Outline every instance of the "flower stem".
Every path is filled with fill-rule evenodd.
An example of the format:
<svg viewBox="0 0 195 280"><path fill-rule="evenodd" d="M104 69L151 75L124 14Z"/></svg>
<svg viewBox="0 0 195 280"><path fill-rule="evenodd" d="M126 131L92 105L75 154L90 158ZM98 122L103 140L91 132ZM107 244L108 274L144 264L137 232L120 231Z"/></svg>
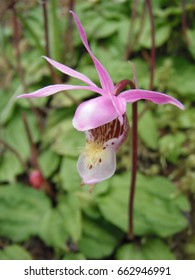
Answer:
<svg viewBox="0 0 195 280"><path fill-rule="evenodd" d="M138 2L137 0L133 0L131 9L131 13L130 20L131 18L128 34L128 38L127 36L128 40L127 45L125 52L125 59L128 59L130 56L132 51L132 47L134 42L132 42L133 40L132 36L134 29L134 23L136 18ZM131 43L130 41L131 38Z"/></svg>
<svg viewBox="0 0 195 280"><path fill-rule="evenodd" d="M49 34L48 23L48 19L47 4L47 0L42 0L42 7L44 23L44 28L45 44L45 53L47 57L50 57L49 39ZM49 64L48 64L52 79L53 82L55 83L59 83L61 82L59 78L54 71L51 65Z"/></svg>
<svg viewBox="0 0 195 280"><path fill-rule="evenodd" d="M137 166L137 123L138 119L137 112L137 102L132 103L132 160L131 171L132 177L131 175L130 192L129 198L128 217L128 236L130 240L134 240L133 225L133 212L134 198L136 182ZM122 90L128 85L133 89L137 88L137 84L136 71L134 66L132 63L133 77L133 81L129 80L123 80L116 84L114 94L115 96L119 95Z"/></svg>
<svg viewBox="0 0 195 280"><path fill-rule="evenodd" d="M182 31L185 43L186 43L188 46L189 42L187 34L187 30L186 17L186 0L182 0Z"/></svg>
<svg viewBox="0 0 195 280"><path fill-rule="evenodd" d="M148 9L150 19L151 31L151 42L152 40L151 54L150 71L150 82L149 86L150 90L153 90L154 79L155 65L156 52L155 47L155 33L154 20L152 8L151 0L146 0L146 4Z"/></svg>
<svg viewBox="0 0 195 280"><path fill-rule="evenodd" d="M64 47L65 61L69 64L73 65L74 61L74 52L73 35L73 18L71 14L69 13L68 12L67 19L67 26L65 31L64 40ZM75 1L73 0L69 0L68 7L68 11L73 11L74 9Z"/></svg>
<svg viewBox="0 0 195 280"><path fill-rule="evenodd" d="M134 239L133 226L133 213L134 197L136 181L137 167L137 102L136 102L132 104L132 155L131 178L130 190L129 203L129 210L128 208L129 214L129 221L128 236L130 240L133 240Z"/></svg>

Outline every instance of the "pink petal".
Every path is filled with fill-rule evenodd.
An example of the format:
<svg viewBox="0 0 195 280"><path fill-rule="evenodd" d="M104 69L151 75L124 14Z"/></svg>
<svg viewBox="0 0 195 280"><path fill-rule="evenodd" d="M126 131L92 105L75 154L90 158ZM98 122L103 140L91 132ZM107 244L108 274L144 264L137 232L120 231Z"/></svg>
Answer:
<svg viewBox="0 0 195 280"><path fill-rule="evenodd" d="M127 102L132 103L139 100L144 99L151 101L154 103L159 104L167 104L169 103L174 105L183 110L185 108L183 104L176 99L170 96L159 92L150 91L148 90L134 89L132 90L128 90L120 94L120 97L124 97Z"/></svg>
<svg viewBox="0 0 195 280"><path fill-rule="evenodd" d="M102 160L96 160L95 158L95 163L92 162L94 162L93 155L88 154L84 152L81 154L79 158L77 163L77 167L79 174L83 180L84 184L95 184L109 178L115 173L116 167L116 155L114 150L110 148L108 148L100 152L100 159Z"/></svg>
<svg viewBox="0 0 195 280"><path fill-rule="evenodd" d="M113 120L119 116L113 105L112 101L109 96L102 96L100 97L94 98L79 105L76 111L75 115L73 119L73 125L77 130L82 131L86 131L100 126L112 121ZM122 98L117 97L113 96L117 101L119 110L121 115L125 113L126 109L126 101Z"/></svg>
<svg viewBox="0 0 195 280"><path fill-rule="evenodd" d="M91 57L94 63L99 76L100 82L103 89L106 93L113 94L114 90L114 86L110 76L106 70L96 57L93 54L90 49L87 38L86 34L82 25L77 15L72 11L69 12L73 15L73 16L79 32L80 33L80 37L84 45Z"/></svg>
<svg viewBox="0 0 195 280"><path fill-rule="evenodd" d="M61 91L72 90L88 90L94 92L96 92L100 94L103 94L103 90L99 88L92 86L81 86L58 84L57 85L53 85L47 86L43 88L38 90L31 93L23 94L16 97L19 98L38 98L47 96L52 95L56 93Z"/></svg>
<svg viewBox="0 0 195 280"><path fill-rule="evenodd" d="M92 86L97 87L88 77L81 73L72 69L67 66L60 63L45 56L43 56L50 64L63 73L68 75L72 77L74 77Z"/></svg>

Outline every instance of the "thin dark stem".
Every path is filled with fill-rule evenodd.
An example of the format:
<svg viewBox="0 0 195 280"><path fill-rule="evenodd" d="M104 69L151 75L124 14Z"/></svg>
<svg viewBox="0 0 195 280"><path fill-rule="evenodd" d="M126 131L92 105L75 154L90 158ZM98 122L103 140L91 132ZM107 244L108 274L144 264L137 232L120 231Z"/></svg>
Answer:
<svg viewBox="0 0 195 280"><path fill-rule="evenodd" d="M73 35L73 18L71 14L69 13L68 12L67 21L67 27L65 31L64 42L65 50L64 52L66 56L65 58L65 62L67 58L67 54L69 54L68 59L68 63L73 61L74 56L74 52ZM74 0L69 0L68 6L68 10L74 10Z"/></svg>
<svg viewBox="0 0 195 280"><path fill-rule="evenodd" d="M186 9L185 11L186 4L186 0L182 0L182 29L184 36L186 33Z"/></svg>
<svg viewBox="0 0 195 280"><path fill-rule="evenodd" d="M3 7L1 7L0 15L0 19L4 18L2 17L8 14L6 13L9 9L13 9L11 8L16 4L17 0L11 0L13 1L9 3L9 2L5 4L5 2Z"/></svg>
<svg viewBox="0 0 195 280"><path fill-rule="evenodd" d="M144 1L143 6L141 17L139 28L139 29L135 37L135 39L133 43L135 46L139 40L143 30L144 26L145 19L146 13L146 1L145 3Z"/></svg>
<svg viewBox="0 0 195 280"><path fill-rule="evenodd" d="M137 164L137 102L136 102L132 104L132 130L131 128L132 136L132 157L131 162L132 160L131 169L131 174L130 191L129 197L128 218L128 236L130 240L134 240L133 219L133 215L134 197L136 184ZM123 80L121 81L115 85L115 90L114 95L119 95L122 90L128 85L133 89L137 88L137 82L135 69L133 64L132 66L133 74L133 81L127 80Z"/></svg>
<svg viewBox="0 0 195 280"><path fill-rule="evenodd" d="M185 44L189 44L189 42L187 34L187 30L186 17L186 0L182 0L182 31L184 38L185 42L187 43Z"/></svg>
<svg viewBox="0 0 195 280"><path fill-rule="evenodd" d="M125 52L125 59L128 59L130 57L132 50L133 42L130 42L130 39L132 39L132 35L134 27L134 23L136 18L137 10L137 4L138 4L137 0L133 0L132 5L131 14L130 19L131 19L129 27L127 42L127 46Z"/></svg>
<svg viewBox="0 0 195 280"><path fill-rule="evenodd" d="M134 239L133 222L133 214L134 198L136 182L137 168L137 102L136 102L132 104L132 155L131 178L130 190L129 203L129 226L128 235L131 241L132 240Z"/></svg>
<svg viewBox="0 0 195 280"><path fill-rule="evenodd" d="M49 35L48 22L47 3L47 0L42 0L42 7L44 23L44 27L45 43L45 53L47 57L50 57L49 39ZM60 83L60 79L59 78L54 71L51 65L49 64L48 64L52 80L55 83Z"/></svg>
<svg viewBox="0 0 195 280"><path fill-rule="evenodd" d="M132 88L135 88L135 86L133 82L131 80L125 79L126 80L121 80L120 82L115 85L114 95L116 96L119 95L122 90L128 85Z"/></svg>
<svg viewBox="0 0 195 280"><path fill-rule="evenodd" d="M146 4L148 9L150 19L151 31L151 42L152 40L151 54L150 71L150 80L149 87L151 91L153 89L154 81L155 64L156 53L155 46L155 33L154 20L153 13L152 9L151 0L146 0Z"/></svg>
<svg viewBox="0 0 195 280"><path fill-rule="evenodd" d="M0 139L0 143L11 152L14 154L21 164L26 172L28 173L28 168L25 162L22 158L20 154L19 154L17 150L4 141L5 140Z"/></svg>
<svg viewBox="0 0 195 280"><path fill-rule="evenodd" d="M42 0L42 6L43 14L44 24L45 44L45 52L48 57L49 55L49 39L48 24L47 8L47 0Z"/></svg>

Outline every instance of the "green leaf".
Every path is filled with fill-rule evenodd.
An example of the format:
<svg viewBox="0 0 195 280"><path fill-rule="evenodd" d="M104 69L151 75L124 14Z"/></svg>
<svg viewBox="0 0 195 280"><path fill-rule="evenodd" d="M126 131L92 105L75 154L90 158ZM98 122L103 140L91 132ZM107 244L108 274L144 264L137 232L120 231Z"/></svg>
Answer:
<svg viewBox="0 0 195 280"><path fill-rule="evenodd" d="M22 112L21 110L17 110L14 115L14 116L9 122L4 129L3 134L4 138L3 136L4 141L17 150L20 154L23 159L27 159L29 157L30 153L30 147L29 142L27 138L26 132L24 127L24 123L22 121ZM31 132L32 130L33 136L33 142L37 142L39 138L39 131L37 125L36 119L33 113L32 112L28 112L27 117L28 122Z"/></svg>
<svg viewBox="0 0 195 280"><path fill-rule="evenodd" d="M65 129L64 133L60 136L52 146L55 152L61 155L78 157L80 153L80 151L85 145L85 139L84 135L77 131L72 127L69 127L69 129Z"/></svg>
<svg viewBox="0 0 195 280"><path fill-rule="evenodd" d="M161 138L159 142L160 152L166 159L175 164L178 162L178 159L182 152L182 145L184 144L186 137L183 133L178 132L173 135L166 135Z"/></svg>
<svg viewBox="0 0 195 280"><path fill-rule="evenodd" d="M171 89L178 93L185 98L190 100L191 101L195 101L195 95L194 78L195 66L192 64L191 64L185 59L181 57L176 57L178 58L173 60L174 72L171 77L172 81L170 88Z"/></svg>
<svg viewBox="0 0 195 280"><path fill-rule="evenodd" d="M184 211L189 211L189 204L186 197L179 193L174 186L166 178L160 177L148 177L138 174L136 188L134 207L134 230L136 235L155 234L161 237L169 236L178 232L187 227L188 223L186 217L181 213ZM106 194L101 195L96 198L96 200L104 218L124 231L127 232L128 222L128 208L129 186L129 174L124 174L119 176L114 176L111 180L111 187Z"/></svg>
<svg viewBox="0 0 195 280"><path fill-rule="evenodd" d="M195 30L187 29L187 37L189 41L188 46L188 48L190 52L194 59L195 57Z"/></svg>
<svg viewBox="0 0 195 280"><path fill-rule="evenodd" d="M81 150L85 145L85 139L84 135L75 130L72 125L72 120L69 118L64 118L62 122L61 120L58 124L51 127L49 124L43 136L43 140L47 145L51 143L52 148L56 153L60 155L67 156L78 157L80 153L79 150Z"/></svg>
<svg viewBox="0 0 195 280"><path fill-rule="evenodd" d="M179 115L178 116L177 120L179 124L179 128L186 129L195 128L195 119L194 108L187 108L187 110L181 111Z"/></svg>
<svg viewBox="0 0 195 280"><path fill-rule="evenodd" d="M57 208L60 213L62 217L62 222L63 220L64 227L67 232L75 242L79 240L81 236L81 232L82 224L80 207L78 198L75 195L71 194L67 194L69 195L60 196L59 198L59 202Z"/></svg>
<svg viewBox="0 0 195 280"><path fill-rule="evenodd" d="M126 244L122 246L117 250L116 255L116 259L119 260L171 260L175 259L175 257L168 247L162 240L155 238L151 239L142 240L141 244L135 244L137 243L131 244Z"/></svg>
<svg viewBox="0 0 195 280"><path fill-rule="evenodd" d="M16 176L22 173L23 172L23 168L17 157L12 153L8 151L7 151L1 156L0 161L0 182L15 182Z"/></svg>
<svg viewBox="0 0 195 280"><path fill-rule="evenodd" d="M12 116L12 115L14 111L16 101L16 97L22 90L22 86L18 86L16 90L12 91L15 92L12 94L5 91L0 91L1 97L0 114L0 123L1 125L6 123Z"/></svg>
<svg viewBox="0 0 195 280"><path fill-rule="evenodd" d="M48 150L44 150L39 157L39 163L44 176L45 177L47 178L53 174L53 173L57 168L59 164L60 160L59 156L51 150L49 148Z"/></svg>
<svg viewBox="0 0 195 280"><path fill-rule="evenodd" d="M43 30L43 22L41 23L40 19L42 19L41 15L40 14L40 9L37 8L36 13L33 9L31 16L29 13L27 17L24 17L22 13L18 13L17 15L22 23L24 27L24 31L26 36L31 43L38 49L42 55L44 53L44 49L42 41L43 35L44 37Z"/></svg>
<svg viewBox="0 0 195 280"><path fill-rule="evenodd" d="M94 32L94 37L97 39L101 39L106 38L112 35L117 32L118 28L118 22L114 21L103 20L101 23L101 25L97 27L95 34Z"/></svg>
<svg viewBox="0 0 195 280"><path fill-rule="evenodd" d="M81 179L79 175L76 167L77 161L77 159L66 157L64 157L60 168L60 179L62 187L64 190L72 192L73 191L80 189Z"/></svg>
<svg viewBox="0 0 195 280"><path fill-rule="evenodd" d="M63 258L63 260L85 260L86 259L84 255L81 253L67 253Z"/></svg>
<svg viewBox="0 0 195 280"><path fill-rule="evenodd" d="M22 247L18 245L10 245L0 251L0 260L31 260L32 258L30 254Z"/></svg>
<svg viewBox="0 0 195 280"><path fill-rule="evenodd" d="M158 131L157 124L155 118L150 110L147 110L144 114L140 119L138 125L138 132L140 137L146 146L152 149L157 149L158 145ZM139 106L139 108L143 108L143 106Z"/></svg>
<svg viewBox="0 0 195 280"><path fill-rule="evenodd" d="M89 259L100 259L110 255L114 250L117 244L121 237L121 234L114 228L105 224L100 220L94 221L87 219L86 218L83 222L83 235L80 242L79 243L79 248L82 253Z"/></svg>
<svg viewBox="0 0 195 280"><path fill-rule="evenodd" d="M30 188L26 186L24 186L17 184L6 186L0 186L0 225L1 223L0 232L0 236L5 236L15 242L23 241L27 240L30 236L35 235L39 235L40 225L40 221L43 220L45 215L49 210L51 206L48 197L44 193Z"/></svg>
<svg viewBox="0 0 195 280"><path fill-rule="evenodd" d="M171 25L169 24L164 23L163 25L157 24L156 23L155 30L155 46L158 47L162 46L169 38L171 34ZM149 17L147 17L144 23L143 28L139 41L139 43L141 47L150 49L152 45L151 32L151 26L150 24Z"/></svg>
<svg viewBox="0 0 195 280"><path fill-rule="evenodd" d="M60 30L60 22L62 21L59 21L58 16L59 11L58 8L58 1L54 0L50 0L48 4L49 25L49 36L50 40L49 45L51 53L51 57L56 60L59 61L61 60L62 50L62 46L60 38L62 36Z"/></svg>
<svg viewBox="0 0 195 280"><path fill-rule="evenodd" d="M40 235L43 241L49 246L60 249L65 250L66 246L66 241L68 240L69 236L64 226L64 222L63 217L58 209L49 209L43 218L40 225Z"/></svg>

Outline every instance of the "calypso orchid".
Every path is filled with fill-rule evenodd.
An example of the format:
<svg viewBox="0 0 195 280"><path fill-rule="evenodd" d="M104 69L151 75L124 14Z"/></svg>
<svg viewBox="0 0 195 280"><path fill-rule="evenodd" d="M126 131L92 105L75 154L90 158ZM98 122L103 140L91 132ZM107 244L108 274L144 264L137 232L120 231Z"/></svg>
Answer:
<svg viewBox="0 0 195 280"><path fill-rule="evenodd" d="M116 88L107 71L92 52L89 46L85 31L77 15L72 11L71 11L78 29L82 42L92 59L98 74L101 86L100 88L86 76L83 74L78 72L47 57L45 58L50 64L63 73L80 80L87 85L80 86L64 84L50 85L29 94L23 94L18 96L18 98L38 98L48 96L64 90L78 90L82 89L94 92L100 94L101 96L91 99L80 104L75 113L73 120L73 126L79 131L83 131L86 136L86 146L82 152L78 160L77 167L79 173L82 179L84 184L92 185L110 177L115 173L116 167L116 153L119 148L126 138L128 133L128 120L126 114L126 104L135 102L141 99L145 99L157 104L165 104L169 103L174 105L181 109L185 108L179 101L172 97L162 93L147 90L135 89L127 90L122 92L118 95Z"/></svg>

